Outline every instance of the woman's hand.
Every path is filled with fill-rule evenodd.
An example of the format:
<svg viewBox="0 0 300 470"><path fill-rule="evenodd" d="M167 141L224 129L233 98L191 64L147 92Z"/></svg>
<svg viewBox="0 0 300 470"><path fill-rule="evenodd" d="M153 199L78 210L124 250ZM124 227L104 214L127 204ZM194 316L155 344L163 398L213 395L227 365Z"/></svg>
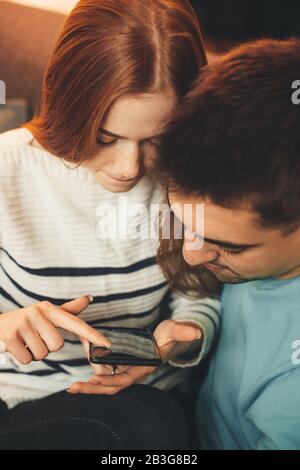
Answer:
<svg viewBox="0 0 300 470"><path fill-rule="evenodd" d="M58 329L61 328L80 336L100 346L105 346L110 347L111 343L106 337L94 329L82 320L75 316L87 308L90 302L89 296L84 296L66 303L59 307L47 301L43 301L24 308L9 312L0 315L0 339L5 346L6 352L10 352L21 364L28 364L34 360L42 360L47 357L49 353L61 350L64 344L64 340Z"/></svg>
<svg viewBox="0 0 300 470"><path fill-rule="evenodd" d="M147 376L155 371L157 367L149 366L119 366L117 375L111 375L112 366L98 366L92 365L94 372L99 368L95 375L90 378L88 382L78 382L73 384L68 390L69 393L104 394L112 395L129 386L142 380ZM191 322L178 322L174 320L165 320L158 325L153 333L163 361L170 359L186 351L189 347L191 342L198 340L202 337L202 332L199 327ZM86 352L87 350L87 345L84 341ZM122 367L127 369L121 369Z"/></svg>

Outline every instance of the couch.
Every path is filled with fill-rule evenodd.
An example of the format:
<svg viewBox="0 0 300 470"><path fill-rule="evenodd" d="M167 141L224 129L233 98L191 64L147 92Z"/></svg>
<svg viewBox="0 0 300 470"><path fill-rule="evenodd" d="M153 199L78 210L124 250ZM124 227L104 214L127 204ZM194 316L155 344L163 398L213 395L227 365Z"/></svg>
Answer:
<svg viewBox="0 0 300 470"><path fill-rule="evenodd" d="M0 37L0 79L6 83L6 105L0 105L0 132L17 127L30 118L39 106L42 80L44 71L59 32L63 25L66 16L61 14L4 1L0 1L0 16L1 20Z"/></svg>

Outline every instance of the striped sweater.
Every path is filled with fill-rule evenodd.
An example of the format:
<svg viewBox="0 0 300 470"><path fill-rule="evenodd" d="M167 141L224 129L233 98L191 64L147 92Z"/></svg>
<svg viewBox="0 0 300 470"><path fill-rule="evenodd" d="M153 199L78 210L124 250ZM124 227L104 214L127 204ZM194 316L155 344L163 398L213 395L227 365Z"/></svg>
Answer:
<svg viewBox="0 0 300 470"><path fill-rule="evenodd" d="M204 342L196 341L185 354L168 361L140 382L166 390L176 385L187 388L191 377L191 366L197 365L209 350L219 324L219 301L209 298L194 300L170 292L161 270L156 261L157 240L145 239L111 239L99 236L96 213L102 204L118 204L120 194L111 193L100 186L92 172L82 166L70 168L71 164L62 160L36 145L31 132L25 128L18 128L0 134L0 312L7 312L22 308L44 300L59 305L85 294L91 294L95 300L79 316L90 325L101 330L101 326L147 327L153 330L158 323L167 317L180 321L192 321L201 327L204 333ZM65 345L60 351L51 354L44 360L25 365L21 364L9 353L4 364L0 364L0 398L11 408L21 402L40 398L68 388L74 382L87 380L93 374L78 337L63 330ZM126 195L128 203L142 203L147 206L160 201L161 189L146 175ZM136 222L151 215L134 215ZM168 296L168 303L162 302Z"/></svg>

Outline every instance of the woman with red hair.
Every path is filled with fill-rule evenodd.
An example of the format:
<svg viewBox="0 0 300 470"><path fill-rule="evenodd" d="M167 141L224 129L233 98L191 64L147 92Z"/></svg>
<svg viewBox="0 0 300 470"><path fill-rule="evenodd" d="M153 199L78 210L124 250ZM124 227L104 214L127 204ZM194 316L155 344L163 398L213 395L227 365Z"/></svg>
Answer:
<svg viewBox="0 0 300 470"><path fill-rule="evenodd" d="M143 205L148 211L133 214L129 222L138 227L151 220L148 209L161 200L161 190L152 173L159 137L173 111L198 75L199 68L206 63L198 20L188 0L81 0L67 18L46 70L43 83L41 106L31 121L0 136L0 215L0 338L3 351L9 353L1 367L0 392L0 448L28 448L163 449L186 448L188 431L183 413L175 399L167 392L177 388L188 391L192 366L197 365L208 352L218 326L219 303L204 290L201 301L180 296L170 291L156 258L156 250L150 236L124 237L103 236L100 216L104 205L115 209L123 196L129 206ZM84 352L89 342L111 346L100 327L108 326L146 327L152 329L164 362L161 367L119 366L116 370L107 365L91 367Z"/></svg>

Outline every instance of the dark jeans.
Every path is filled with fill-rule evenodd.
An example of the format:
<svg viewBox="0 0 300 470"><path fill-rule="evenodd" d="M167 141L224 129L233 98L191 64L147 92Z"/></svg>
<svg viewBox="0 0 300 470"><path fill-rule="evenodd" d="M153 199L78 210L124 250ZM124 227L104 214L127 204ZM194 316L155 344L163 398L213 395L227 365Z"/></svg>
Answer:
<svg viewBox="0 0 300 470"><path fill-rule="evenodd" d="M176 398L169 393L144 384L135 384L114 395L71 395L64 391L54 394L42 399L23 403L10 410L3 403L0 407L0 450L21 449L96 449L107 450L126 449L135 450L139 449L150 450L156 449L189 450L189 429L186 423L184 412Z"/></svg>

